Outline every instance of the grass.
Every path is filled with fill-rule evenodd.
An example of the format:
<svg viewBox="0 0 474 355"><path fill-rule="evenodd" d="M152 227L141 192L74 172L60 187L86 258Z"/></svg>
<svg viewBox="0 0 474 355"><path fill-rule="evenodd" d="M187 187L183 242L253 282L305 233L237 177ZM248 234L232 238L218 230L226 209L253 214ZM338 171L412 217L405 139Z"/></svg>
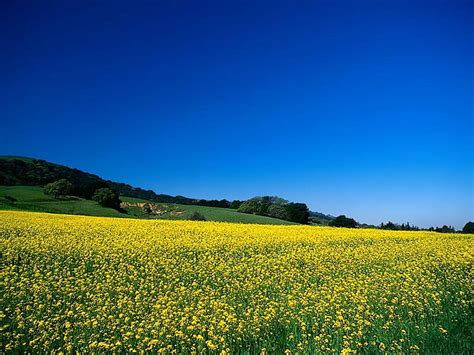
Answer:
<svg viewBox="0 0 474 355"><path fill-rule="evenodd" d="M240 223L269 224L287 225L296 223L264 216L240 213L233 209L201 206L189 205L174 205L185 212L180 218L176 218L172 215L168 216L164 214L163 219L187 219L192 213L197 212L204 216L207 220L227 222Z"/></svg>
<svg viewBox="0 0 474 355"><path fill-rule="evenodd" d="M234 209L191 205L187 205L163 203L158 203L155 205L162 207L164 213L159 216L158 219L177 220L187 220L195 212L197 212L204 216L207 220L216 221L238 223L267 224L284 225L297 224L291 222L269 217L250 214L246 214L238 212ZM127 210L130 215L140 218L150 218L150 216L145 214L141 208L133 207L126 207ZM121 200L125 202L136 203L151 203L149 201L142 199L120 196Z"/></svg>
<svg viewBox="0 0 474 355"><path fill-rule="evenodd" d="M44 194L41 187L31 186L0 186L0 210L22 210L26 211L81 215L111 217L154 218L172 220L187 220L194 212L198 212L210 221L219 221L224 222L262 224L289 225L296 223L264 216L240 213L233 209L201 206L158 203L156 204L162 213L159 215L148 215L139 206L131 206L125 208L126 213L122 213L113 209L100 206L94 201L74 197L58 200ZM121 196L122 202L137 203L150 203L150 201L136 198ZM9 201L6 196L14 197L17 201L13 202Z"/></svg>
<svg viewBox="0 0 474 355"><path fill-rule="evenodd" d="M0 210L19 210L54 213L65 214L72 214L109 217L121 217L123 214L113 209L100 206L94 201L72 197L59 200L45 195L40 187L28 186L0 186ZM18 201L10 202L6 197L9 196L14 198Z"/></svg>

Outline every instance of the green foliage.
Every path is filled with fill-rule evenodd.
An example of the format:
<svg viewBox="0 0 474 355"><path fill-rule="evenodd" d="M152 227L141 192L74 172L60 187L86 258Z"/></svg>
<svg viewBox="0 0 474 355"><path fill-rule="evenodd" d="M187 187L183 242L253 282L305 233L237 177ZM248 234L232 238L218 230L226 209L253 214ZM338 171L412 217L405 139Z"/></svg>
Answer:
<svg viewBox="0 0 474 355"><path fill-rule="evenodd" d="M250 199L242 203L237 211L244 213L249 213L268 216L287 220L292 222L306 224L308 223L309 211L305 203L291 203L281 197L275 196L259 196Z"/></svg>
<svg viewBox="0 0 474 355"><path fill-rule="evenodd" d="M112 209L103 207L99 205L94 201L78 198L56 199L43 193L42 188L34 186L0 186L0 210L17 210L54 213L84 215L110 217L126 217L127 215ZM10 196L16 199L15 203L10 202L5 196Z"/></svg>
<svg viewBox="0 0 474 355"><path fill-rule="evenodd" d="M54 198L58 198L66 196L70 194L72 190L72 184L66 179L61 179L54 182L47 184L43 189L44 193L47 195L53 196Z"/></svg>
<svg viewBox="0 0 474 355"><path fill-rule="evenodd" d="M276 204L283 204L287 202L287 201L279 197L275 196L257 196L246 201L242 203L238 209L239 212L246 213L250 213L262 215L268 215L268 210L271 205Z"/></svg>
<svg viewBox="0 0 474 355"><path fill-rule="evenodd" d="M235 200L230 203L229 208L233 209L237 209L241 206L244 201L236 200Z"/></svg>
<svg viewBox="0 0 474 355"><path fill-rule="evenodd" d="M269 206L268 211L268 216L272 217L286 220L289 218L287 210L284 205L276 204L272 204L274 205Z"/></svg>
<svg viewBox="0 0 474 355"><path fill-rule="evenodd" d="M381 223L379 227L380 229L389 230L411 230L415 231L420 230L420 228L416 226L410 225L410 223L409 222L400 224L394 223L390 221L386 223Z"/></svg>
<svg viewBox="0 0 474 355"><path fill-rule="evenodd" d="M188 220L197 221L205 221L207 220L201 213L197 212L193 212L189 218L188 219Z"/></svg>
<svg viewBox="0 0 474 355"><path fill-rule="evenodd" d="M330 222L329 223L330 226L339 227L351 228L355 228L357 227L357 223L354 219L346 217L345 215L341 215L337 217L332 221Z"/></svg>
<svg viewBox="0 0 474 355"><path fill-rule="evenodd" d="M309 215L309 211L305 203L289 203L285 205L284 205L288 215L288 220L294 222L303 224L307 224L308 223Z"/></svg>
<svg viewBox="0 0 474 355"><path fill-rule="evenodd" d="M443 225L440 229L438 226L435 230L436 232L443 233L455 233L455 228L451 226Z"/></svg>
<svg viewBox="0 0 474 355"><path fill-rule="evenodd" d="M238 209L239 212L244 213L248 213L264 215L266 211L268 208L268 206L265 206L263 199L260 197L256 197L248 200L242 203Z"/></svg>
<svg viewBox="0 0 474 355"><path fill-rule="evenodd" d="M133 208L126 207L125 210L115 210L110 208L102 207L94 201L78 198L71 198L63 200L59 200L46 195L42 192L42 188L34 186L0 186L0 210L18 210L79 215L101 216L106 217L150 218L181 220L187 219L192 213L196 211L203 215L209 221L279 225L287 225L293 223L287 221L264 216L240 213L233 209L191 205L152 203L156 205L163 206L164 211L169 211L159 215L150 215L145 213L142 208ZM124 201L131 202L151 203L150 201L143 199L121 196L120 199ZM16 199L18 202L12 203L4 197L10 196Z"/></svg>
<svg viewBox="0 0 474 355"><path fill-rule="evenodd" d="M474 234L474 222L467 222L463 228L463 233L470 234Z"/></svg>
<svg viewBox="0 0 474 355"><path fill-rule="evenodd" d="M94 193L93 200L97 201L100 205L104 207L108 207L116 209L120 209L120 202L121 202L117 193L108 188L100 188Z"/></svg>

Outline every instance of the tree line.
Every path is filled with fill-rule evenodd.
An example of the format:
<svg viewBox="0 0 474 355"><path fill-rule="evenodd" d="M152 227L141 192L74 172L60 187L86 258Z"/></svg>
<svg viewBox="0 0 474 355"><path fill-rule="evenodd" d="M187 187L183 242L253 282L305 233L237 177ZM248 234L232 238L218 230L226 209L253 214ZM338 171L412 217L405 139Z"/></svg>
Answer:
<svg viewBox="0 0 474 355"><path fill-rule="evenodd" d="M241 203L237 210L238 212L262 215L285 220L297 223L307 224L309 219L309 210L306 204L290 202L278 196L258 196Z"/></svg>
<svg viewBox="0 0 474 355"><path fill-rule="evenodd" d="M382 223L378 226L360 224L352 218L342 215L335 217L309 211L306 204L290 202L278 196L257 196L246 201L236 200L230 201L225 199L217 200L194 199L182 196L174 196L163 194L157 194L153 191L139 188L126 184L103 179L96 175L84 172L79 170L37 159L22 159L11 158L7 159L0 159L0 185L12 186L14 185L45 186L45 193L59 197L62 193L87 199L93 199L105 206L119 209L120 203L119 195L143 199L158 203L167 203L204 206L235 209L243 213L257 214L304 224L312 223L319 224L325 224L336 227L359 228L378 228L386 230L424 230L445 233L453 233L457 231L451 226L433 227L422 229L407 223L398 224L390 222ZM463 227L462 233L474 233L474 222L469 222ZM58 193L58 189L63 192Z"/></svg>

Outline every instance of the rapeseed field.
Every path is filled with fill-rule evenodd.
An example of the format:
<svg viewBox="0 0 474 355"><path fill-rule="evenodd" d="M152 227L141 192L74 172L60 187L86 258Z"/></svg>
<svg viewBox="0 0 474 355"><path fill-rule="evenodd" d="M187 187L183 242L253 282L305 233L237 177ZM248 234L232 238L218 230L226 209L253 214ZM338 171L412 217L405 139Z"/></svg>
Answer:
<svg viewBox="0 0 474 355"><path fill-rule="evenodd" d="M473 235L408 232L302 226L275 226L208 222L141 220L42 214L38 213L0 211L1 291L0 302L1 352L117 352L293 354L339 352L344 353L367 352L473 352L472 337Z"/></svg>

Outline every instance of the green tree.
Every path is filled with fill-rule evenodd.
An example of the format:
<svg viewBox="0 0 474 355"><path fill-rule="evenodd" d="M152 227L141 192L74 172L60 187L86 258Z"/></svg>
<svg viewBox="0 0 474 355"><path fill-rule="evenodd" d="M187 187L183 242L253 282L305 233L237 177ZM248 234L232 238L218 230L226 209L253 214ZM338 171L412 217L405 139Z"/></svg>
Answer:
<svg viewBox="0 0 474 355"><path fill-rule="evenodd" d="M230 204L229 208L234 209L238 209L241 205L243 202L244 201L237 200L233 200Z"/></svg>
<svg viewBox="0 0 474 355"><path fill-rule="evenodd" d="M281 198L277 196L257 196L246 201L242 203L238 209L239 212L256 214L263 215L268 215L268 211L270 207L275 204L280 205L284 205L288 203L288 201Z"/></svg>
<svg viewBox="0 0 474 355"><path fill-rule="evenodd" d="M284 205L276 204L272 204L274 205L269 206L268 211L268 216L280 219L287 220L288 218L288 214L287 210Z"/></svg>
<svg viewBox="0 0 474 355"><path fill-rule="evenodd" d="M440 228L438 226L435 230L436 232L443 233L455 233L455 231L454 227L450 226L444 225Z"/></svg>
<svg viewBox="0 0 474 355"><path fill-rule="evenodd" d="M261 198L262 197L254 197L242 203L238 209L239 212L245 213L258 214L262 214L265 209L263 202Z"/></svg>
<svg viewBox="0 0 474 355"><path fill-rule="evenodd" d="M296 223L307 224L309 220L309 210L306 204L302 203L288 203L284 205L284 206L288 215L288 220Z"/></svg>
<svg viewBox="0 0 474 355"><path fill-rule="evenodd" d="M93 200L97 201L101 206L113 208L118 210L120 207L120 202L121 202L117 193L112 190L108 188L101 188L97 190L96 190L93 196Z"/></svg>
<svg viewBox="0 0 474 355"><path fill-rule="evenodd" d="M340 215L330 222L329 223L330 226L338 227L355 228L357 227L357 223L354 219L346 217L345 215Z"/></svg>
<svg viewBox="0 0 474 355"><path fill-rule="evenodd" d="M50 195L56 198L58 198L63 197L67 195L71 192L73 185L66 179L61 179L56 181L55 181L44 186L43 191L46 195Z"/></svg>
<svg viewBox="0 0 474 355"><path fill-rule="evenodd" d="M474 234L474 222L467 222L463 228L463 233L472 234Z"/></svg>

